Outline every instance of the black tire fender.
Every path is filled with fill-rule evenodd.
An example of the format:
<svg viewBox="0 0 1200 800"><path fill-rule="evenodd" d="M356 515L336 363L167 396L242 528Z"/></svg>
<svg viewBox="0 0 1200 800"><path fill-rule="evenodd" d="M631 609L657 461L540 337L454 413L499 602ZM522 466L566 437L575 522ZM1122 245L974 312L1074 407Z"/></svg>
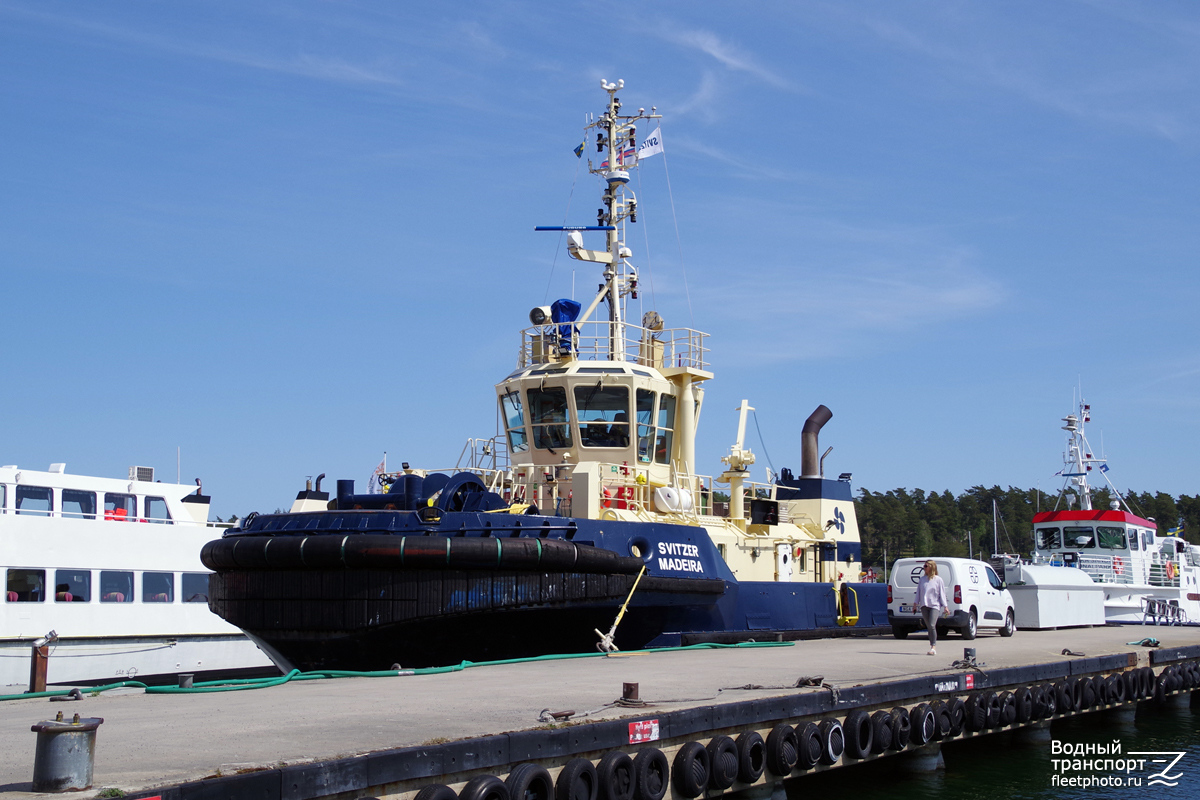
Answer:
<svg viewBox="0 0 1200 800"><path fill-rule="evenodd" d="M911 740L914 745L921 746L933 740L936 735L937 723L932 710L928 704L921 703L913 707L909 712L909 716L911 724Z"/></svg>
<svg viewBox="0 0 1200 800"><path fill-rule="evenodd" d="M1056 711L1061 714L1070 713L1074 710L1074 698L1072 689L1070 685L1067 681L1060 681L1054 684L1056 699Z"/></svg>
<svg viewBox="0 0 1200 800"><path fill-rule="evenodd" d="M736 745L738 756L738 780L745 783L754 783L761 777L765 768L765 743L761 735L753 731L751 731L740 735L736 741Z"/></svg>
<svg viewBox="0 0 1200 800"><path fill-rule="evenodd" d="M781 723L775 726L770 732L766 740L766 765L768 770L778 776L788 776L798 763L798 749L795 729L785 723Z"/></svg>
<svg viewBox="0 0 1200 800"><path fill-rule="evenodd" d="M1016 722L1023 724L1027 723L1033 719L1033 713L1034 701L1032 692L1029 687L1024 687L1014 692L1015 706L1015 718Z"/></svg>
<svg viewBox="0 0 1200 800"><path fill-rule="evenodd" d="M964 703L965 729L970 732L980 732L986 728L987 720L987 709L982 692L969 695Z"/></svg>
<svg viewBox="0 0 1200 800"><path fill-rule="evenodd" d="M597 800L633 800L636 787L636 780L632 758L622 751L616 750L606 753L596 765L597 781ZM514 798L511 800L521 800L521 798Z"/></svg>
<svg viewBox="0 0 1200 800"><path fill-rule="evenodd" d="M896 751L904 750L909 744L911 737L911 721L907 709L900 707L892 709L891 714L893 718L893 736L892 749Z"/></svg>
<svg viewBox="0 0 1200 800"><path fill-rule="evenodd" d="M596 769L590 760L583 758L574 758L567 762L558 776L555 789L556 800L597 800L598 790Z"/></svg>
<svg viewBox="0 0 1200 800"><path fill-rule="evenodd" d="M935 724L934 738L939 740L945 738L950 734L951 724L951 720L948 707L945 701L939 700L935 700L930 705L930 709L934 716Z"/></svg>
<svg viewBox="0 0 1200 800"><path fill-rule="evenodd" d="M1054 686L1048 683L1042 686L1045 705L1045 710L1043 718L1050 718L1055 716L1058 712L1057 693Z"/></svg>
<svg viewBox="0 0 1200 800"><path fill-rule="evenodd" d="M827 765L832 765L838 762L845 751L845 732L839 720L828 718L821 721L818 725L822 749L820 762Z"/></svg>
<svg viewBox="0 0 1200 800"><path fill-rule="evenodd" d="M873 727L870 713L864 709L856 709L850 713L842 724L845 734L845 754L851 758L858 759L865 758L871 754L873 746Z"/></svg>
<svg viewBox="0 0 1200 800"><path fill-rule="evenodd" d="M1016 698L1011 691L1003 691L998 695L998 699L1001 709L1001 726L1007 726L1013 724L1017 718Z"/></svg>
<svg viewBox="0 0 1200 800"><path fill-rule="evenodd" d="M893 736L894 719L888 711L880 710L871 715L872 735L872 746L871 753L876 754L881 754L891 748Z"/></svg>
<svg viewBox="0 0 1200 800"><path fill-rule="evenodd" d="M965 705L962 699L957 697L953 697L945 703L950 720L949 736L959 736L963 732L965 725Z"/></svg>
<svg viewBox="0 0 1200 800"><path fill-rule="evenodd" d="M738 747L730 736L717 736L710 741L706 748L708 753L710 769L708 787L721 790L730 788L738 776L740 769Z"/></svg>
<svg viewBox="0 0 1200 800"><path fill-rule="evenodd" d="M1032 719L1037 720L1043 719L1046 715L1046 707L1045 688L1040 685L1030 686L1030 690L1032 701Z"/></svg>
<svg viewBox="0 0 1200 800"><path fill-rule="evenodd" d="M1070 690L1072 699L1072 710L1078 712L1086 709L1088 706L1084 704L1085 698L1084 693L1085 682L1081 679L1068 679L1067 684Z"/></svg>
<svg viewBox="0 0 1200 800"><path fill-rule="evenodd" d="M414 800L457 800L458 794L448 786L441 784L431 784L422 788L416 795Z"/></svg>
<svg viewBox="0 0 1200 800"><path fill-rule="evenodd" d="M1154 703L1163 704L1167 701L1167 697L1170 693L1169 686L1169 679L1167 675L1160 674L1156 680L1153 696Z"/></svg>
<svg viewBox="0 0 1200 800"><path fill-rule="evenodd" d="M636 777L635 800L662 800L669 787L670 769L668 760L661 750L651 747L639 751L634 758L634 772Z"/></svg>
<svg viewBox="0 0 1200 800"><path fill-rule="evenodd" d="M507 786L501 779L493 775L480 775L470 779L459 794L459 800L509 800L510 796Z"/></svg>
<svg viewBox="0 0 1200 800"><path fill-rule="evenodd" d="M986 725L988 729L993 729L999 727L1002 723L1002 717L1003 705L999 694L995 692L986 691L981 699L986 711Z"/></svg>
<svg viewBox="0 0 1200 800"><path fill-rule="evenodd" d="M677 752L673 762L671 772L672 782L678 794L686 798L693 798L703 793L708 784L711 774L708 750L698 742L687 742Z"/></svg>
<svg viewBox="0 0 1200 800"><path fill-rule="evenodd" d="M1108 687L1109 699L1110 703L1124 704L1127 699L1127 687L1124 675L1118 674L1113 674L1105 681Z"/></svg>
<svg viewBox="0 0 1200 800"><path fill-rule="evenodd" d="M814 768L820 762L822 747L820 729L815 722L809 721L796 728L798 761L796 766L800 769L807 770Z"/></svg>
<svg viewBox="0 0 1200 800"><path fill-rule="evenodd" d="M554 800L554 782L548 771L542 765L527 762L517 765L510 773L505 781L509 791L510 800Z"/></svg>

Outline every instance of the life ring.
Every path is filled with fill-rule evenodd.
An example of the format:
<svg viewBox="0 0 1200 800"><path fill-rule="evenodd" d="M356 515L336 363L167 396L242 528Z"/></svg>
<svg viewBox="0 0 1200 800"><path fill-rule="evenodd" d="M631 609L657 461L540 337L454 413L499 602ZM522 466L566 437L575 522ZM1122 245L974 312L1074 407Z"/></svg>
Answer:
<svg viewBox="0 0 1200 800"><path fill-rule="evenodd" d="M1114 575L1122 575L1124 572L1123 558L1116 556L1112 557L1112 566Z"/></svg>
<svg viewBox="0 0 1200 800"><path fill-rule="evenodd" d="M1175 576L1175 565L1173 561L1167 561L1165 567L1165 572L1167 580L1174 580Z"/></svg>

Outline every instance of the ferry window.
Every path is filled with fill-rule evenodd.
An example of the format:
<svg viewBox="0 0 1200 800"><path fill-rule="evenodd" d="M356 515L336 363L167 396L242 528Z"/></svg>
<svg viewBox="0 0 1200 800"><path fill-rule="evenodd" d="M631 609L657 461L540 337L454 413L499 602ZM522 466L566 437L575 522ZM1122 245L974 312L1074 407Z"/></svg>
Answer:
<svg viewBox="0 0 1200 800"><path fill-rule="evenodd" d="M669 464L671 460L676 397L664 393L660 397L654 458L656 463Z"/></svg>
<svg viewBox="0 0 1200 800"><path fill-rule="evenodd" d="M6 500L7 488L4 484L0 484L0 514L4 514L7 504Z"/></svg>
<svg viewBox="0 0 1200 800"><path fill-rule="evenodd" d="M133 601L133 590L134 574L130 571L100 571L100 601L104 603L129 603Z"/></svg>
<svg viewBox="0 0 1200 800"><path fill-rule="evenodd" d="M1129 534L1129 543L1130 549L1135 551L1139 549L1139 533L1137 529L1130 529Z"/></svg>
<svg viewBox="0 0 1200 800"><path fill-rule="evenodd" d="M181 583L182 601L186 603L191 602L208 603L208 593L209 573L183 573L181 577Z"/></svg>
<svg viewBox="0 0 1200 800"><path fill-rule="evenodd" d="M1037 530L1037 548L1051 550L1062 548L1062 542L1060 529L1056 527L1054 528L1042 528Z"/></svg>
<svg viewBox="0 0 1200 800"><path fill-rule="evenodd" d="M1068 547L1085 548L1095 546L1095 541L1092 527L1064 527L1065 542Z"/></svg>
<svg viewBox="0 0 1200 800"><path fill-rule="evenodd" d="M572 438L568 422L568 407L565 387L547 387L528 390L533 443L536 448L553 450L572 446Z"/></svg>
<svg viewBox="0 0 1200 800"><path fill-rule="evenodd" d="M105 493L104 500L104 516L105 520L126 521L136 518L135 496L130 494Z"/></svg>
<svg viewBox="0 0 1200 800"><path fill-rule="evenodd" d="M506 427L510 452L528 452L528 442L524 426L524 412L519 392L512 391L505 394L500 398L502 417Z"/></svg>
<svg viewBox="0 0 1200 800"><path fill-rule="evenodd" d="M17 514L49 515L53 509L52 498L52 489L48 487L41 487L17 485L15 489L15 506Z"/></svg>
<svg viewBox="0 0 1200 800"><path fill-rule="evenodd" d="M145 497L145 517L150 522L164 524L171 524L171 517L164 497Z"/></svg>
<svg viewBox="0 0 1200 800"><path fill-rule="evenodd" d="M586 447L627 447L629 443L629 388L624 386L603 386L598 383L593 386L576 386L574 391L579 425L581 444Z"/></svg>
<svg viewBox="0 0 1200 800"><path fill-rule="evenodd" d="M174 574L169 572L144 572L142 583L142 602L155 602L171 603L174 599Z"/></svg>
<svg viewBox="0 0 1200 800"><path fill-rule="evenodd" d="M653 415L654 415L655 392L644 389L638 389L636 393L636 414L638 445L638 461L647 463L651 462L651 444L654 439Z"/></svg>
<svg viewBox="0 0 1200 800"><path fill-rule="evenodd" d="M1126 543L1124 530L1117 527L1098 526L1096 530L1098 535L1099 546L1104 549L1125 549Z"/></svg>
<svg viewBox="0 0 1200 800"><path fill-rule="evenodd" d="M1154 542L1154 533L1148 529L1142 530L1142 541L1143 549L1150 550Z"/></svg>
<svg viewBox="0 0 1200 800"><path fill-rule="evenodd" d="M6 583L6 598L8 602L42 602L45 598L45 571L30 569L8 569Z"/></svg>
<svg viewBox="0 0 1200 800"><path fill-rule="evenodd" d="M95 519L96 513L96 493L78 490L62 489L61 502L63 516L90 519Z"/></svg>
<svg viewBox="0 0 1200 800"><path fill-rule="evenodd" d="M88 602L90 598L91 574L89 570L74 570L58 569L55 576L55 602Z"/></svg>

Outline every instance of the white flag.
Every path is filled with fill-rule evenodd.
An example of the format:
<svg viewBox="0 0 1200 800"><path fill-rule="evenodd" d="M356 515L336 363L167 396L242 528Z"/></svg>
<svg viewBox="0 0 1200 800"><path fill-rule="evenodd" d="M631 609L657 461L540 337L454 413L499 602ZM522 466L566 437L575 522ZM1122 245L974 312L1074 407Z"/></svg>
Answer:
<svg viewBox="0 0 1200 800"><path fill-rule="evenodd" d="M661 126L659 126L648 136L643 140L638 150L637 155L638 159L640 160L653 155L664 153L661 131Z"/></svg>

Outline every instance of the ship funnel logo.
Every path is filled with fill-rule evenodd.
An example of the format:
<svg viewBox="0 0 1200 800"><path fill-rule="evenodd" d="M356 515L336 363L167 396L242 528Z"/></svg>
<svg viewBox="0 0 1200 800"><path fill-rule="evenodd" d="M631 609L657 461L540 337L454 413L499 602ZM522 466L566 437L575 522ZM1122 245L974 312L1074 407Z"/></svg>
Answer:
<svg viewBox="0 0 1200 800"><path fill-rule="evenodd" d="M834 515L834 522L839 534L844 534L846 526L845 523L845 517L840 508L835 508Z"/></svg>

